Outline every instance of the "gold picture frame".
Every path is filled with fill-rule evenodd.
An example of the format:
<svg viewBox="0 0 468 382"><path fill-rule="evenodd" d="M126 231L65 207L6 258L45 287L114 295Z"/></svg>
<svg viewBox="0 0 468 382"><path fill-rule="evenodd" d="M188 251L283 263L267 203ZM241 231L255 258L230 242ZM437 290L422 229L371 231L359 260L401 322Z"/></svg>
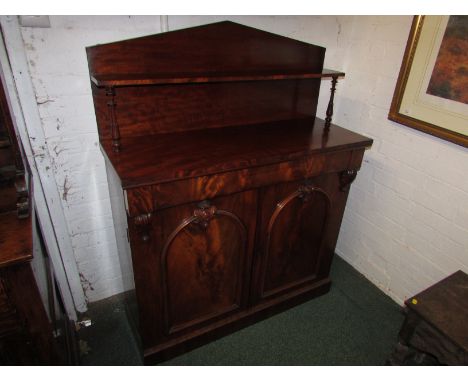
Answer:
<svg viewBox="0 0 468 382"><path fill-rule="evenodd" d="M447 25L449 16L414 16L407 44L395 89L389 113L388 118L393 121L463 146L468 148L468 105L466 101L458 102L459 100L445 99L428 93L428 82L432 75ZM468 68L468 62L463 62L464 65Z"/></svg>

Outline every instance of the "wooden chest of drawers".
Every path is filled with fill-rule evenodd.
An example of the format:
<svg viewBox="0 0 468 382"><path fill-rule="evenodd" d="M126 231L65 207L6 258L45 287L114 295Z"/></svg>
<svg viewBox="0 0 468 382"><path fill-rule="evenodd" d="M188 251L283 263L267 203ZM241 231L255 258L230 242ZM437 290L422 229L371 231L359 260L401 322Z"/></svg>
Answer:
<svg viewBox="0 0 468 382"><path fill-rule="evenodd" d="M102 150L105 157L122 270L137 294L140 332L146 363L165 359L317 295L327 292L330 286L329 272L350 185L359 169L365 150L373 141L331 123L336 79L344 73L322 70L325 49L229 22L224 22L200 27L87 48L94 101ZM325 121L315 117L321 78L332 78L332 92Z"/></svg>

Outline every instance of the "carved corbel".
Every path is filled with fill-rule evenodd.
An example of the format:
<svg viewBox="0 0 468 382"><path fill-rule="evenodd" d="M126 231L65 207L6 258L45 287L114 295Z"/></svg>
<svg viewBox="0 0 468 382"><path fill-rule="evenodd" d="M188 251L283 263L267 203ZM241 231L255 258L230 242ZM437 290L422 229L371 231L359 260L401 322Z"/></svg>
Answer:
<svg viewBox="0 0 468 382"><path fill-rule="evenodd" d="M142 241L146 242L149 241L150 237L150 231L152 220L152 214L151 212L139 215L134 218L134 223L136 227L140 234Z"/></svg>
<svg viewBox="0 0 468 382"><path fill-rule="evenodd" d="M339 174L340 178L340 191L345 192L349 191L351 183L354 181L357 175L357 170L355 169L351 169L343 171Z"/></svg>

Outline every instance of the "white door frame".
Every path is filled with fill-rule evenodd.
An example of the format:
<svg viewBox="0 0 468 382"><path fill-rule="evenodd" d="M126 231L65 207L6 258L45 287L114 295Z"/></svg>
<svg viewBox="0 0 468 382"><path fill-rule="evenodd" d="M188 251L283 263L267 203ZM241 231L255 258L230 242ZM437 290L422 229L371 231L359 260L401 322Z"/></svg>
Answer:
<svg viewBox="0 0 468 382"><path fill-rule="evenodd" d="M0 16L1 32L3 39L0 43L0 72L7 96L16 133L24 146L24 150L32 172L35 202L39 220L49 255L51 259L67 313L69 318L76 321L77 317L76 311L83 312L87 310L87 303L81 283L65 216L63 211L58 188L52 170L53 166L42 126L28 65L20 27L17 16Z"/></svg>

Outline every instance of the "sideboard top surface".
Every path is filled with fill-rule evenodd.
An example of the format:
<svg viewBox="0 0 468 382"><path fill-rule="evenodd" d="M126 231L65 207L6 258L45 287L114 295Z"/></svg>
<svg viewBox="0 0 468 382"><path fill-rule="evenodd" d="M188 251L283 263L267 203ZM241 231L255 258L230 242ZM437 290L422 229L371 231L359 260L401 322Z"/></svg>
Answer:
<svg viewBox="0 0 468 382"><path fill-rule="evenodd" d="M332 124L328 133L324 135L324 120L317 118L298 119L242 126L237 126L214 129L198 130L190 132L172 133L141 137L129 138L122 143L122 149L119 153L112 152L112 147L102 142L105 153L114 167L121 180L123 188L127 188L211 174L298 159L314 153L336 151L370 146L373 142L369 138Z"/></svg>

